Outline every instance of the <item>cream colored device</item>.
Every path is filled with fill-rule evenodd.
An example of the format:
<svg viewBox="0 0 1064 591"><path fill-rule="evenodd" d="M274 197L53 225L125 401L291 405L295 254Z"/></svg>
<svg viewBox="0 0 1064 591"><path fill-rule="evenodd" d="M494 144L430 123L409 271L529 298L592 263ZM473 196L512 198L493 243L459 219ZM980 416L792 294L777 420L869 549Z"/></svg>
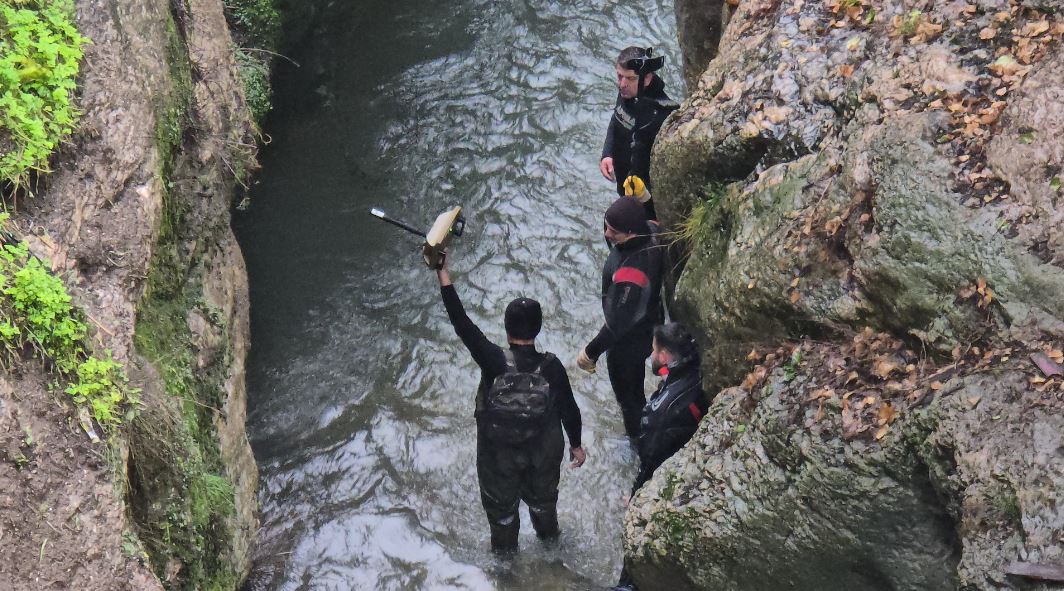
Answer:
<svg viewBox="0 0 1064 591"><path fill-rule="evenodd" d="M426 233L407 223L389 216L379 209L375 208L371 209L370 213L382 220L421 237L425 240L422 249L424 261L429 268L436 269L442 267L446 253L446 248L452 236L461 236L464 230L465 220L461 216L461 206L455 206L439 215L428 232Z"/></svg>

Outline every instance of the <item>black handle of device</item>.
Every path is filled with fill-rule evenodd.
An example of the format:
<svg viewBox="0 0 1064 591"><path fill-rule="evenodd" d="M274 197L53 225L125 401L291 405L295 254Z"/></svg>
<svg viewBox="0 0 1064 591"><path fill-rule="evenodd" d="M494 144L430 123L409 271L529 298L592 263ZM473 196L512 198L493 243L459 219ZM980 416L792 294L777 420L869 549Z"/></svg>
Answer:
<svg viewBox="0 0 1064 591"><path fill-rule="evenodd" d="M422 238L426 238L426 233L410 224L400 220L391 217L379 209L374 208L370 210L370 214L388 223L405 230Z"/></svg>

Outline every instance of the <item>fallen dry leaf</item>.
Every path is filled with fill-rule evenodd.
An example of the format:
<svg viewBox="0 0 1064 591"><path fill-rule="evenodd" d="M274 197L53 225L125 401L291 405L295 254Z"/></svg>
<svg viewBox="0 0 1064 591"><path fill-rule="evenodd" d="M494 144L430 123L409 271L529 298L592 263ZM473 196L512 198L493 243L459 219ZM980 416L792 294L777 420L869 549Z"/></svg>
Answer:
<svg viewBox="0 0 1064 591"><path fill-rule="evenodd" d="M889 426L884 424L884 425L880 426L874 435L875 440L881 440L889 431Z"/></svg>
<svg viewBox="0 0 1064 591"><path fill-rule="evenodd" d="M943 30L943 26L924 19L925 20L921 20L916 30L916 35L909 41L913 44L924 43L933 39Z"/></svg>
<svg viewBox="0 0 1064 591"><path fill-rule="evenodd" d="M834 235L842 225L843 221L840 216L835 216L829 220L825 223L824 230L830 235Z"/></svg>
<svg viewBox="0 0 1064 591"><path fill-rule="evenodd" d="M872 370L874 374L882 379L886 379L893 372L898 368L898 364L889 360L882 359L876 361Z"/></svg>
<svg viewBox="0 0 1064 591"><path fill-rule="evenodd" d="M1036 37L1050 30L1050 23L1046 20L1042 20L1040 21L1029 22L1021 29L1020 34L1027 37Z"/></svg>
<svg viewBox="0 0 1064 591"><path fill-rule="evenodd" d="M888 425L894 421L896 417L896 413L892 405L888 402L883 402L880 406L877 412L877 424L881 425Z"/></svg>
<svg viewBox="0 0 1064 591"><path fill-rule="evenodd" d="M972 397L968 397L967 401L971 407L972 408L974 409L979 403L981 399L981 397L979 396L976 396Z"/></svg>
<svg viewBox="0 0 1064 591"><path fill-rule="evenodd" d="M741 386L743 389L749 392L753 392L756 387L764 380L767 374L767 368L763 366L760 366L746 376Z"/></svg>
<svg viewBox="0 0 1064 591"><path fill-rule="evenodd" d="M995 74L1001 76L1008 76L1016 74L1021 68L1020 64L1010 55L1006 54L1001 56L987 67Z"/></svg>
<svg viewBox="0 0 1064 591"><path fill-rule="evenodd" d="M789 298L791 303L795 304L799 301L801 296L799 291L795 289L791 293Z"/></svg>
<svg viewBox="0 0 1064 591"><path fill-rule="evenodd" d="M833 397L835 396L835 390L831 388L824 388L814 391L807 399L807 403L815 400L821 400Z"/></svg>
<svg viewBox="0 0 1064 591"><path fill-rule="evenodd" d="M983 40L989 40L994 38L998 34L998 30L992 26L988 26L979 32L979 38Z"/></svg>

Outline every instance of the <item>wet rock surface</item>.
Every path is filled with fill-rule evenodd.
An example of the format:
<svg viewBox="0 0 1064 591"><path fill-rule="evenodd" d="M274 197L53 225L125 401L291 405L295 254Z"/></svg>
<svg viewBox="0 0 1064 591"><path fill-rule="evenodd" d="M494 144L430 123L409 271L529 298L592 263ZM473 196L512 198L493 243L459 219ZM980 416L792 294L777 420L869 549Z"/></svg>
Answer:
<svg viewBox="0 0 1064 591"><path fill-rule="evenodd" d="M740 2L727 26L718 51L682 108L667 122L654 151L655 197L666 224L683 232L687 252L671 309L705 336L708 391L723 390L692 443L664 466L634 501L626 521L626 556L640 582L694 589L948 589L1048 588L1044 583L1005 574L1009 563L1056 564L1062 517L1058 510L1063 464L1054 443L1063 408L1060 378L1044 374L1028 359L1031 354L1059 356L1064 339L1063 272L1060 262L1060 167L1061 17L1041 4L1024 2L806 2L795 0Z"/></svg>

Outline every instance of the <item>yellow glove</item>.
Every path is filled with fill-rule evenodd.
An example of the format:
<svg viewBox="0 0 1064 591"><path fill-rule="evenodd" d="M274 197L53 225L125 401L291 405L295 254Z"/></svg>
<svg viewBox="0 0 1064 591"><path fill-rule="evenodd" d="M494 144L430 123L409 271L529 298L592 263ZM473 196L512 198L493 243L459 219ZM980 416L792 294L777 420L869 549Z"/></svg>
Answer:
<svg viewBox="0 0 1064 591"><path fill-rule="evenodd" d="M644 181L639 176L633 175L629 175L623 183L623 186L625 195L635 198L643 204L651 198L650 192L646 188Z"/></svg>

